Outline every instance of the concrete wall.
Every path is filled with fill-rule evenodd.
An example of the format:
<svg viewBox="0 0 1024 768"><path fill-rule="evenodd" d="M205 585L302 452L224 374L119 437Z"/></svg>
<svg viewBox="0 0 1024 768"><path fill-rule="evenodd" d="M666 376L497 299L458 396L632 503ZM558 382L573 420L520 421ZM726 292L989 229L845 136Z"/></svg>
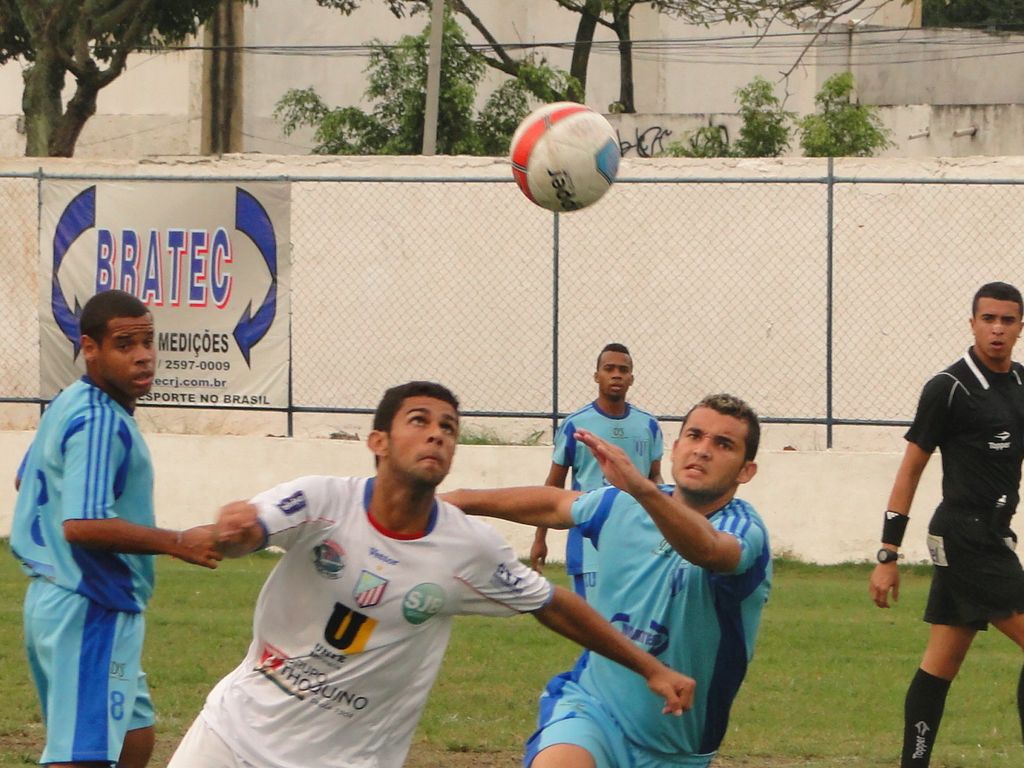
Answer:
<svg viewBox="0 0 1024 768"><path fill-rule="evenodd" d="M627 120L657 125L664 115L674 115L668 126L677 138L711 118L737 130L735 92L758 74L779 84L788 109L804 114L814 110L814 95L828 75L853 68L859 97L863 103L899 107L883 115L896 143L887 156L952 156L1019 153L1024 142L1016 85L1024 76L1020 56L1011 56L1024 37L979 31L918 29L920 4L870 0L807 51L812 35L777 23L763 41L745 24L694 26L641 5L634 10L632 25L637 114ZM263 0L257 7L245 6L241 37L247 47L241 58L242 103L238 137L240 151L280 154L307 154L313 145L312 130L305 129L285 138L272 110L287 89L313 87L329 105L364 105L366 53L355 49L374 39L392 41L421 32L427 20L423 14L396 20L384 3L366 2L351 18L306 1L296 13L297 0ZM126 73L99 94L97 114L85 126L75 154L91 158L200 153L204 54L198 50L173 53L131 55ZM564 43L574 38L578 16L551 3L480 0L472 6L501 42L532 44L552 64L568 69L571 53ZM613 34L599 27L588 71L587 104L603 112L619 98L618 54ZM23 153L24 137L18 131L21 108L21 64L14 62L0 68L0 156ZM978 125L974 137L951 139L946 121L959 127ZM490 71L480 90L483 99L505 76ZM948 121L915 105L947 106ZM469 41L481 44L482 38L462 19ZM972 111L984 106L995 110L977 115ZM779 74L793 69L784 85ZM631 124L621 135L628 142ZM919 137L930 126L930 137Z"/></svg>
<svg viewBox="0 0 1024 768"><path fill-rule="evenodd" d="M882 124L890 133L891 146L876 153L879 158L919 158L1024 155L1024 103L953 105L916 104L895 106L876 106L877 114ZM627 157L653 157L666 152L672 143L686 144L688 137L706 125L722 126L730 141L736 140L742 127L742 120L734 113L720 112L693 114L615 114L607 117L618 132L623 155ZM794 126L786 157L801 157L799 135Z"/></svg>
<svg viewBox="0 0 1024 768"><path fill-rule="evenodd" d="M878 547L882 517L900 454L888 453L764 451L759 458L759 472L738 494L755 505L768 524L774 553L822 564L870 559ZM359 441L241 437L205 437L159 434L146 436L155 461L158 523L166 527L183 527L212 521L219 504L251 495L278 482L306 474L364 475L373 472L369 450ZM453 471L441 490L459 487L501 487L542 483L550 463L550 447L459 446ZM927 521L939 498L939 459L929 464L918 493L903 549L909 562L928 559L924 541ZM32 436L32 432L0 432L0 476L11 477ZM532 538L532 528L494 520L521 556L527 556ZM0 482L0 535L8 536L15 495L11 481ZM553 559L560 559L564 550L564 534L553 532L548 544Z"/></svg>

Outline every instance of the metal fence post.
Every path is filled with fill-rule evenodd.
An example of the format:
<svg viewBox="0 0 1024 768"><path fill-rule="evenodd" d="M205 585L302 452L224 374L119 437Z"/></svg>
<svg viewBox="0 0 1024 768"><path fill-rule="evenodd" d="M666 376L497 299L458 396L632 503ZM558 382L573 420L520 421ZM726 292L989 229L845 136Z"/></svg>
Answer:
<svg viewBox="0 0 1024 768"><path fill-rule="evenodd" d="M559 378L559 249L560 245L559 234L559 215L556 211L553 215L552 246L552 346L552 409L551 416L553 437L558 426L559 396L558 384Z"/></svg>
<svg viewBox="0 0 1024 768"><path fill-rule="evenodd" d="M827 208L826 235L827 241L826 300L826 411L825 415L826 433L826 447L830 450L833 446L833 303L834 276L833 271L834 239L834 182L835 184L833 157L827 159Z"/></svg>

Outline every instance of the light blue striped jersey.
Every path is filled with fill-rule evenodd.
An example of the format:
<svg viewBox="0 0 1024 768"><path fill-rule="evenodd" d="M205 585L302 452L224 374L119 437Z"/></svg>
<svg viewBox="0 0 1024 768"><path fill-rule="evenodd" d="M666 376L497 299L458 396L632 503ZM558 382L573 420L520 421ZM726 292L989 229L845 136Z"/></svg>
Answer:
<svg viewBox="0 0 1024 768"><path fill-rule="evenodd" d="M747 670L771 582L771 559L768 536L764 523L750 504L735 498L708 519L715 528L735 536L742 546L741 560L733 573L716 573L691 564L670 547L643 507L632 497L612 487L582 495L573 505L573 516L581 533L596 545L600 577L588 600L596 610L638 645L672 668L696 679L695 707L680 718L660 715L663 702L649 691L643 678L596 654L583 654L574 673L582 686L600 699L621 724L627 737L646 749L670 754L706 754L716 751L726 732L730 707ZM664 485L662 491L671 495L674 486Z"/></svg>
<svg viewBox="0 0 1024 768"><path fill-rule="evenodd" d="M12 524L11 548L30 575L44 577L59 586L78 593L109 609L131 612L142 612L152 592L154 579L154 556L117 553L68 544L62 533L65 520L119 518L135 524L153 526L155 522L153 504L153 473L150 455L133 416L84 376L59 394L46 409L20 471L21 481Z"/></svg>
<svg viewBox="0 0 1024 768"><path fill-rule="evenodd" d="M573 490L591 491L607 485L599 464L586 446L578 443L574 436L577 429L585 429L623 449L644 476L649 477L652 463L661 459L663 451L663 435L656 418L648 412L627 403L625 414L620 417L612 416L602 411L594 401L566 417L557 430L554 441L553 463L571 468L571 486ZM567 535L566 570L571 575L595 571L593 548L573 529Z"/></svg>

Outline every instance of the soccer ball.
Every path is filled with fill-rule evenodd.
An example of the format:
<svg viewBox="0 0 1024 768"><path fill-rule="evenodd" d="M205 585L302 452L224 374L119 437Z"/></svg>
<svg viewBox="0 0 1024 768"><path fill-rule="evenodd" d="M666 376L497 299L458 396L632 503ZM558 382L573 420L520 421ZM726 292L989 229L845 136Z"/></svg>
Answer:
<svg viewBox="0 0 1024 768"><path fill-rule="evenodd" d="M515 180L526 197L539 206L558 212L570 212L593 204L608 190L618 171L620 152L616 132L604 117L586 106L571 102L558 102L543 106L527 116L518 127L511 141L511 161Z"/></svg>

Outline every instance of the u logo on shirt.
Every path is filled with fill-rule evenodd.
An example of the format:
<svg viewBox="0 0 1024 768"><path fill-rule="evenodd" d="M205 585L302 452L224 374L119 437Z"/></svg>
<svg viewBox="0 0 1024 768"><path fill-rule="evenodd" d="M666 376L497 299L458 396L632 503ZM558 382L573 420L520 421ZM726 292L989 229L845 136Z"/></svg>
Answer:
<svg viewBox="0 0 1024 768"><path fill-rule="evenodd" d="M326 642L333 647L348 654L359 653L363 651L378 622L340 603L336 603L334 610L325 628L324 637Z"/></svg>

